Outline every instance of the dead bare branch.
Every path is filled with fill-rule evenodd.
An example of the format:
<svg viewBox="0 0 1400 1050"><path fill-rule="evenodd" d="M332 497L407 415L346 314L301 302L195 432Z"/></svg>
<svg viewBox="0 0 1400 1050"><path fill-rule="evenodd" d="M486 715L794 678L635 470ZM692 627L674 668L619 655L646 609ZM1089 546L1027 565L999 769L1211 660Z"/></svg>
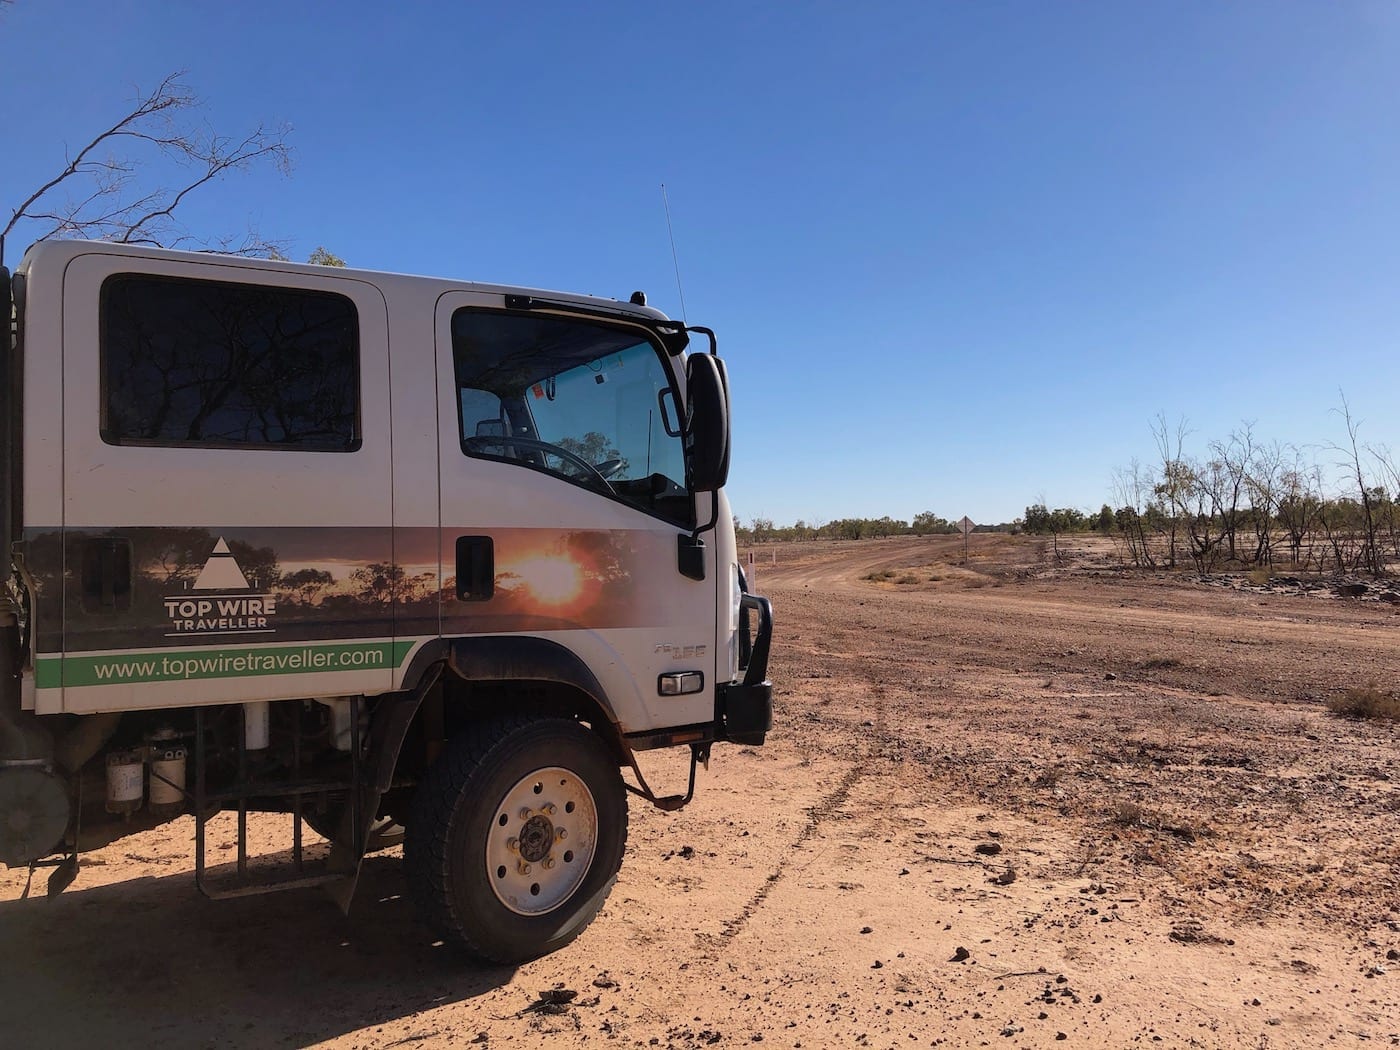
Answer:
<svg viewBox="0 0 1400 1050"><path fill-rule="evenodd" d="M1342 408L1335 410L1344 420L1348 441L1347 445L1332 445L1334 451L1341 453L1345 458L1341 465L1354 480L1363 514L1364 542L1361 559L1368 571L1374 576L1380 576L1382 572L1380 553L1377 546L1376 493L1365 473L1358 436L1360 421L1353 418L1344 392L1338 390Z"/></svg>
<svg viewBox="0 0 1400 1050"><path fill-rule="evenodd" d="M171 247L190 246L233 251L237 254L266 255L277 248L276 243L251 234L239 241L231 236L204 242L192 236L179 222L175 213L190 195L231 172L266 163L285 175L290 169L289 128L262 124L243 137L220 135L204 123L191 123L187 118L202 102L184 82L183 70L167 75L152 92L138 95L130 111L65 160L65 165L14 209L0 235L0 242L24 220L39 225L38 241L65 235ZM133 193L140 175L159 162L179 173L175 183Z"/></svg>

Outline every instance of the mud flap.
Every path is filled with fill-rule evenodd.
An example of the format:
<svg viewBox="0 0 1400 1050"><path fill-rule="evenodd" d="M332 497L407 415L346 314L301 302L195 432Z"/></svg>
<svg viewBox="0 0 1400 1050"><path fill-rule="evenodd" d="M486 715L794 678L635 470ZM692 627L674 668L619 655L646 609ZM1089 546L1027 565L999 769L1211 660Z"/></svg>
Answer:
<svg viewBox="0 0 1400 1050"><path fill-rule="evenodd" d="M324 887L345 915L349 914L368 840L383 796L391 787L399 755L411 724L428 692L436 685L441 676L444 664L439 662L421 676L418 686L411 693L394 699L384 698L391 710L381 712L370 732L368 747L370 766L358 789L359 805L347 807L341 817L341 827L329 855L328 868L342 877Z"/></svg>

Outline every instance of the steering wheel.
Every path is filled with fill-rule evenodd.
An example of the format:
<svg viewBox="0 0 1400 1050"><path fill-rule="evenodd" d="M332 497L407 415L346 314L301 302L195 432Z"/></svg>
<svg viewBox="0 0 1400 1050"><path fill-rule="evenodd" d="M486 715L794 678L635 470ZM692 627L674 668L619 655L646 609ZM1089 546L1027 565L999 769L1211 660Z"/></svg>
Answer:
<svg viewBox="0 0 1400 1050"><path fill-rule="evenodd" d="M607 476L601 468L609 468L607 473L615 473L623 463L619 460L607 460L601 466L596 466L577 454L565 448L545 441L514 435L476 436L467 438L466 442L478 446L494 446L511 447L553 455L579 468L584 476L594 478L609 492L613 488L607 480Z"/></svg>
<svg viewBox="0 0 1400 1050"><path fill-rule="evenodd" d="M609 479L621 469L625 465L626 461L620 458L611 458L594 465L594 469L605 479Z"/></svg>

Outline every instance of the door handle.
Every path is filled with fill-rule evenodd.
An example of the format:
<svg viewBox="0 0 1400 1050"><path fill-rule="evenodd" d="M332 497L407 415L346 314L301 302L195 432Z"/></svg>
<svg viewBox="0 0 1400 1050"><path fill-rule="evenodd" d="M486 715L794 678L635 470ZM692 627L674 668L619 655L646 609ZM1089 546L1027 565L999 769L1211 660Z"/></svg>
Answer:
<svg viewBox="0 0 1400 1050"><path fill-rule="evenodd" d="M489 536L459 536L456 541L456 594L459 601L485 601L493 597L495 576L493 539Z"/></svg>
<svg viewBox="0 0 1400 1050"><path fill-rule="evenodd" d="M129 540L109 538L88 539L83 545L81 555L81 590L84 609L89 612L120 612L130 609L133 578L131 545Z"/></svg>

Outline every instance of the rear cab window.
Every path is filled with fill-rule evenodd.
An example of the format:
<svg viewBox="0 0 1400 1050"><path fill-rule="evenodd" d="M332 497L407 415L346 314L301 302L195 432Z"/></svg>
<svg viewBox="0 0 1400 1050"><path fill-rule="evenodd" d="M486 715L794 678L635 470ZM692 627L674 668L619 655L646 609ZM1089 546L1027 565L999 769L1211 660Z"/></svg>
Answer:
<svg viewBox="0 0 1400 1050"><path fill-rule="evenodd" d="M101 436L106 444L172 447L292 449L305 451L354 452L361 444L358 317L354 303L342 295L295 288L121 273L103 281L100 306Z"/></svg>

